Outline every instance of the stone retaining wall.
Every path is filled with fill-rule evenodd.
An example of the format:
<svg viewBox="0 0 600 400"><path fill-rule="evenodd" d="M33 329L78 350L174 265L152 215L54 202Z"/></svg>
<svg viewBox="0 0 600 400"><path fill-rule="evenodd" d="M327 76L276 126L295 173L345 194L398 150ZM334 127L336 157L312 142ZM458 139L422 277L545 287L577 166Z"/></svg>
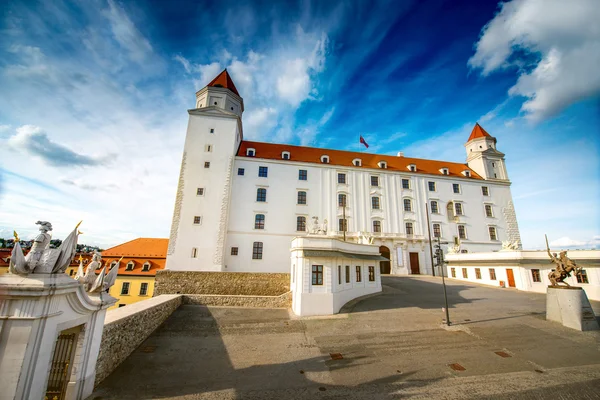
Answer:
<svg viewBox="0 0 600 400"><path fill-rule="evenodd" d="M248 296L277 296L287 293L290 289L290 273L255 273L233 272L211 272L197 271L199 272L162 270L157 272L156 279L155 295L168 294L221 295Z"/></svg>
<svg viewBox="0 0 600 400"><path fill-rule="evenodd" d="M96 386L110 374L121 363L163 323L182 303L182 295L163 295L108 311L106 315L103 334L97 363L95 384Z"/></svg>
<svg viewBox="0 0 600 400"><path fill-rule="evenodd" d="M279 296L248 296L226 295L184 295L183 300L183 304L193 304L200 305L221 306L248 307L265 308L287 308L291 307L292 297L292 293L291 291Z"/></svg>

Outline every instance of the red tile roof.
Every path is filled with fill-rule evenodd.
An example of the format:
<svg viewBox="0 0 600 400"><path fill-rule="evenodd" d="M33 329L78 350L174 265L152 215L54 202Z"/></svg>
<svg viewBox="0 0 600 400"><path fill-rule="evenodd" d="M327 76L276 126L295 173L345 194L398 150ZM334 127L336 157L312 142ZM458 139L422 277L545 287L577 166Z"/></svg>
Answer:
<svg viewBox="0 0 600 400"><path fill-rule="evenodd" d="M226 88L230 90L237 95L241 97L234 84L231 78L226 69L225 69L215 78L206 86L211 87L221 87Z"/></svg>
<svg viewBox="0 0 600 400"><path fill-rule="evenodd" d="M110 257L123 257L152 258L166 258L166 254L168 245L168 239L156 238L138 238L105 250L101 253L103 258Z"/></svg>
<svg viewBox="0 0 600 400"><path fill-rule="evenodd" d="M408 165L415 164L417 173L441 175L440 169L448 168L450 176L466 178L461 172L469 170L472 179L483 179L465 164L405 157L401 156L392 156L355 152L277 144L258 142L242 141L237 155L241 157L282 160L282 151L290 151L290 160L304 162L322 164L321 156L325 155L329 156L329 164L348 167L353 167L352 161L357 158L361 159L362 167L367 168L380 169L378 163L384 160L387 164L387 170L409 172ZM255 157L246 156L246 151L249 147L256 150Z"/></svg>
<svg viewBox="0 0 600 400"><path fill-rule="evenodd" d="M476 123L469 137L467 142L477 138L487 137L494 138L486 132L478 123Z"/></svg>

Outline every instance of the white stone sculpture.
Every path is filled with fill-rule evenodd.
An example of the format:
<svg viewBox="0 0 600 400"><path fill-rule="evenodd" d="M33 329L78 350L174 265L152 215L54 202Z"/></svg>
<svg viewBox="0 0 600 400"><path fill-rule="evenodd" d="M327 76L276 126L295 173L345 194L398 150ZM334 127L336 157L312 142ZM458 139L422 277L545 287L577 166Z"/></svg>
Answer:
<svg viewBox="0 0 600 400"><path fill-rule="evenodd" d="M450 245L452 246L448 246L448 250L447 254L456 254L460 253L460 245Z"/></svg>
<svg viewBox="0 0 600 400"><path fill-rule="evenodd" d="M519 248L519 242L517 241L512 241L508 240L502 242L502 247L501 251L511 251L518 250Z"/></svg>
<svg viewBox="0 0 600 400"><path fill-rule="evenodd" d="M123 256L110 270L110 272L106 273L106 265L102 270L96 279L89 292L94 293L98 293L102 292L107 291L114 285L117 276L120 263L123 258Z"/></svg>
<svg viewBox="0 0 600 400"><path fill-rule="evenodd" d="M327 219L324 219L324 220L323 224L320 224L317 216L312 216L313 221L309 229L308 230L308 234L311 235L326 235L327 233L327 223L328 225Z"/></svg>
<svg viewBox="0 0 600 400"><path fill-rule="evenodd" d="M373 244L374 238L374 237L370 235L369 236L367 232L359 232L359 236L358 241L359 244Z"/></svg>

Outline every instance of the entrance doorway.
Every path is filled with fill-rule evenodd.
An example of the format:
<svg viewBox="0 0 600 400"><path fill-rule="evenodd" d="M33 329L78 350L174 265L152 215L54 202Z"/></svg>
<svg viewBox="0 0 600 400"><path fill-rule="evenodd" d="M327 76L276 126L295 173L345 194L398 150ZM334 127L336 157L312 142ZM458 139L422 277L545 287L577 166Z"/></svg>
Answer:
<svg viewBox="0 0 600 400"><path fill-rule="evenodd" d="M77 333L75 331L79 329L70 329L61 333L57 339L54 351L48 379L48 383L45 398L51 400L61 400L65 398L67 387L71 373L71 369L74 352L76 348Z"/></svg>
<svg viewBox="0 0 600 400"><path fill-rule="evenodd" d="M514 277L513 271L512 269L508 269L506 270L507 274L507 278L509 287L516 287Z"/></svg>
<svg viewBox="0 0 600 400"><path fill-rule="evenodd" d="M379 251L382 257L386 258L389 261L380 261L380 273L383 274L389 274L392 272L391 271L390 252L389 248L385 246L380 246Z"/></svg>
<svg viewBox="0 0 600 400"><path fill-rule="evenodd" d="M412 253L409 253L410 264L411 274L420 274L419 258L419 254L415 252L410 252Z"/></svg>

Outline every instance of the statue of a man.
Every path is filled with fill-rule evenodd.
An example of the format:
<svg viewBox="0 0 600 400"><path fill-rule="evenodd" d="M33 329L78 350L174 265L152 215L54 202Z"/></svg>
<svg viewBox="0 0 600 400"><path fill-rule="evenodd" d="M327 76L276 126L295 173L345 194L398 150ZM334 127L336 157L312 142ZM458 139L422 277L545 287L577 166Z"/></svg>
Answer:
<svg viewBox="0 0 600 400"><path fill-rule="evenodd" d="M52 230L52 226L50 222L46 221L37 221L36 224L40 225L39 229L41 233L36 237L27 258L28 264L30 271L33 271L39 262L42 256L44 251L49 245L51 239L51 235L47 233Z"/></svg>

